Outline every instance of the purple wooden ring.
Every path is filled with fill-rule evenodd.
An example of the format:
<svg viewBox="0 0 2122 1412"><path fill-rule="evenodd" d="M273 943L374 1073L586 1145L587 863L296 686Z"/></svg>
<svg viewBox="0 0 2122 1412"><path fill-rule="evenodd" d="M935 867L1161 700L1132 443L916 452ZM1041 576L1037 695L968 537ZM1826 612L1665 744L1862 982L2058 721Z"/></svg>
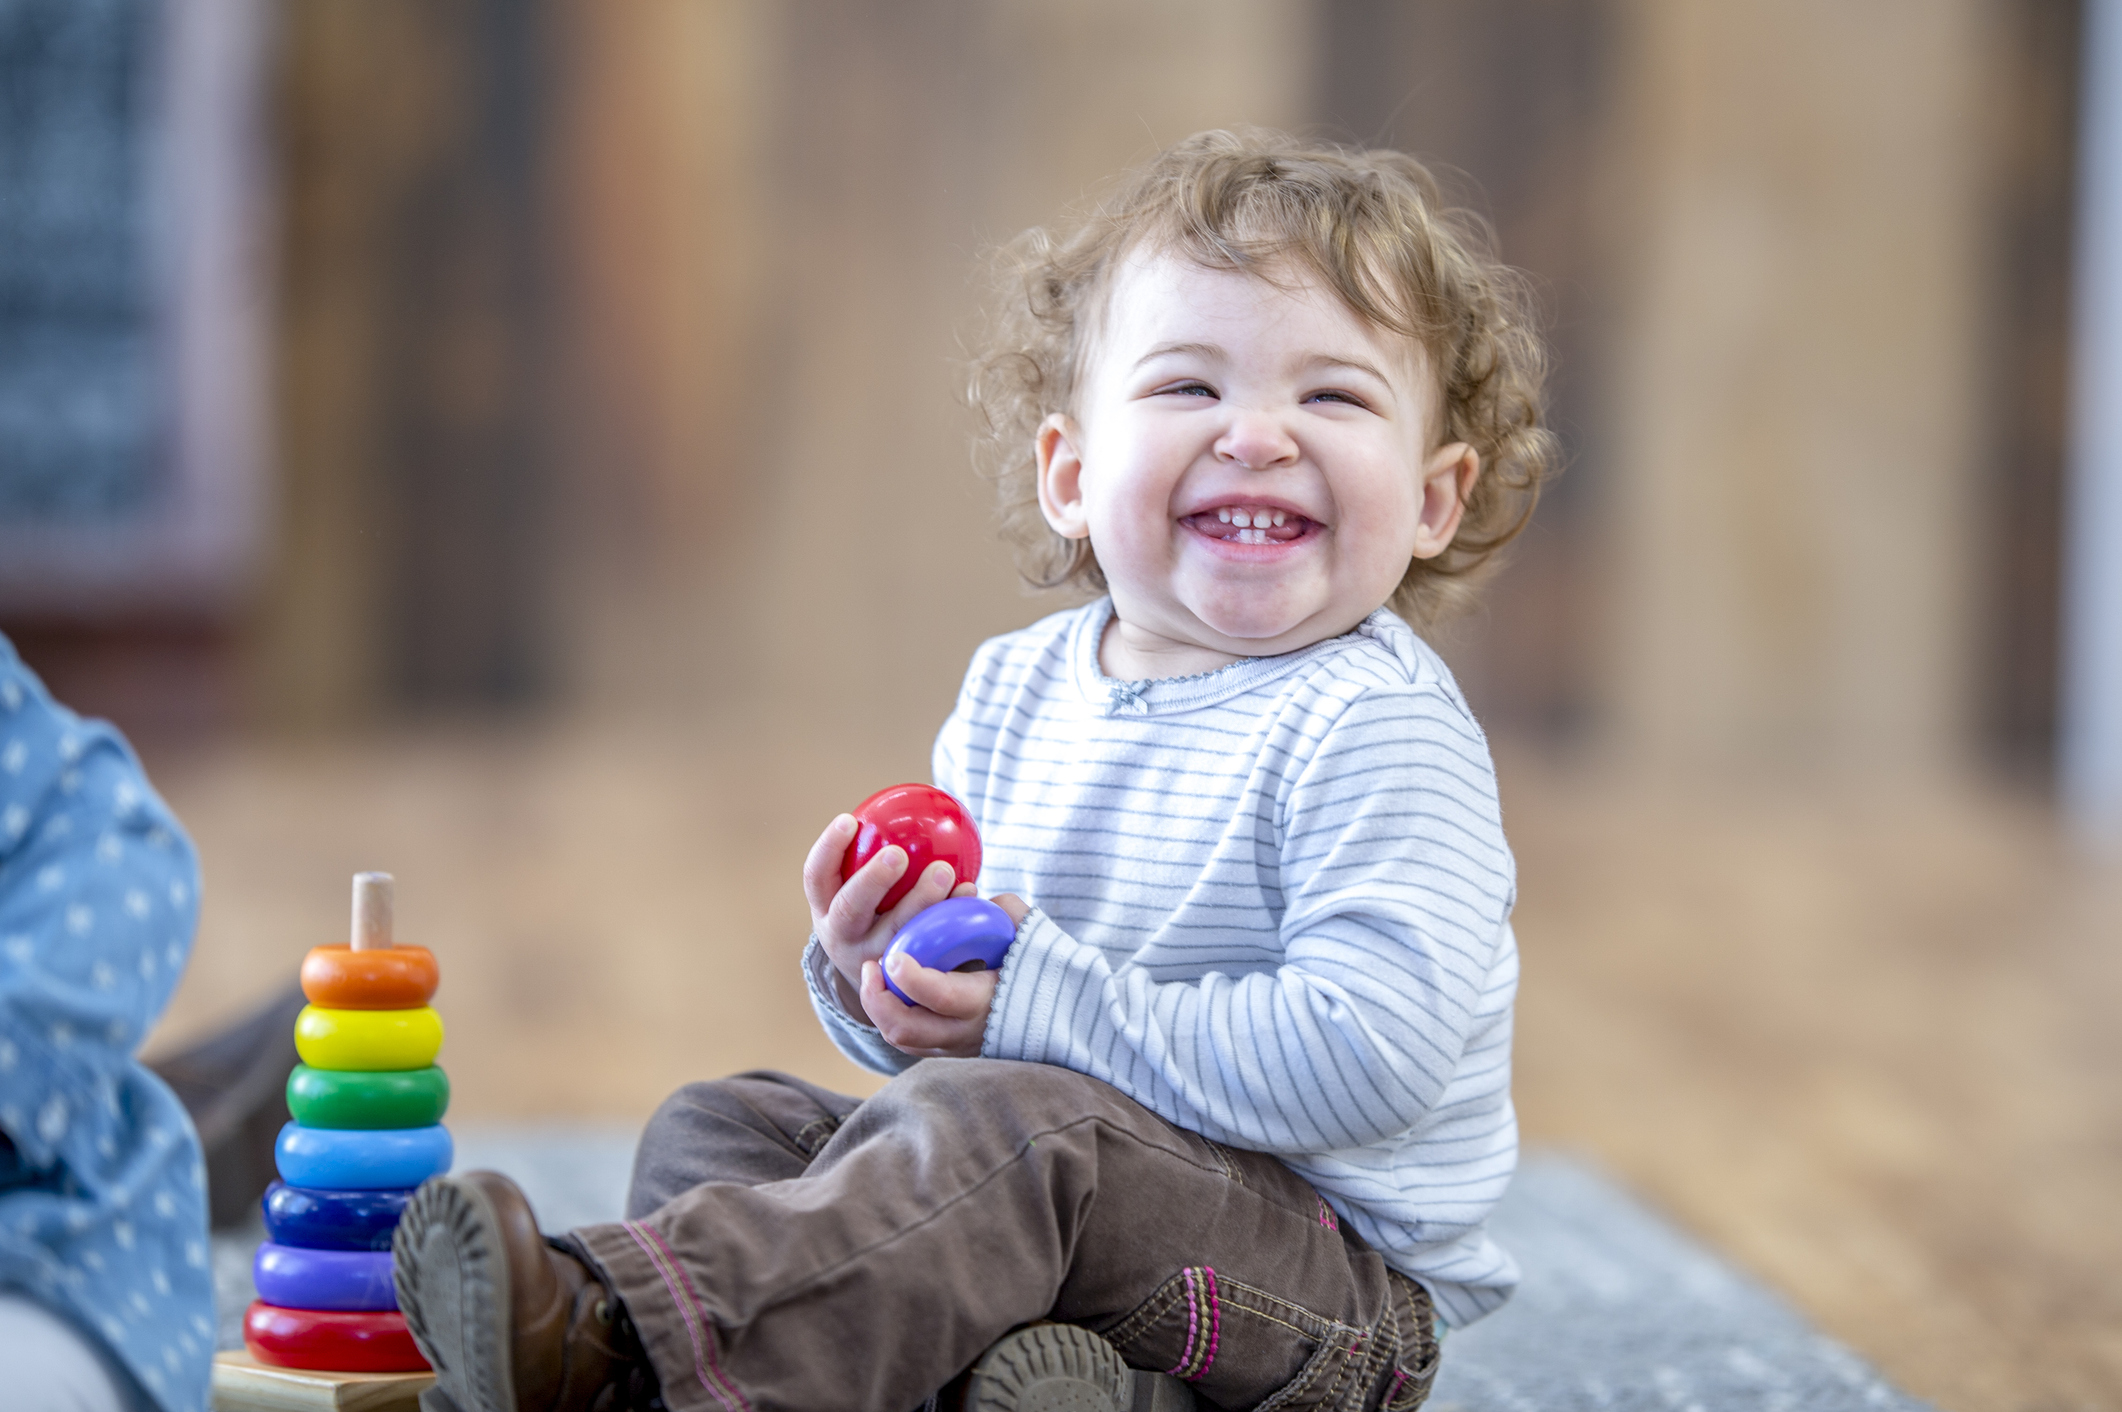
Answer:
<svg viewBox="0 0 2122 1412"><path fill-rule="evenodd" d="M942 900L920 911L899 930L884 955L885 986L904 1003L915 1005L890 979L891 956L903 952L925 967L949 972L965 968L997 969L1015 938L1016 925L999 906L987 900L967 897Z"/></svg>
<svg viewBox="0 0 2122 1412"><path fill-rule="evenodd" d="M269 1241L261 1243L254 1258L253 1273L258 1297L268 1304L285 1308L332 1311L373 1311L397 1309L389 1252L315 1249L280 1245Z"/></svg>

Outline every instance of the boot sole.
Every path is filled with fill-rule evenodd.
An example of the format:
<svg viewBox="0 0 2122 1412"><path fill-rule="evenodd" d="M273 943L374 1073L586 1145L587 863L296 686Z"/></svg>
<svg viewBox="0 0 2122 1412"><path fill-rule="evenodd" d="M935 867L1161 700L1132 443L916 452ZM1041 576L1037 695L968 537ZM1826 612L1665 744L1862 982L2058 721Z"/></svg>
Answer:
<svg viewBox="0 0 2122 1412"><path fill-rule="evenodd" d="M1192 1389L1175 1377L1130 1369L1107 1341L1087 1329L1063 1324L1040 1324L1018 1330L993 1344L975 1365L966 1393L965 1412L1192 1412L1196 1405Z"/></svg>
<svg viewBox="0 0 2122 1412"><path fill-rule="evenodd" d="M448 1176L426 1181L407 1204L393 1239L393 1277L398 1303L419 1350L435 1370L438 1385L461 1412L517 1412L511 1365L511 1284L498 1221L490 1201L477 1188Z"/></svg>

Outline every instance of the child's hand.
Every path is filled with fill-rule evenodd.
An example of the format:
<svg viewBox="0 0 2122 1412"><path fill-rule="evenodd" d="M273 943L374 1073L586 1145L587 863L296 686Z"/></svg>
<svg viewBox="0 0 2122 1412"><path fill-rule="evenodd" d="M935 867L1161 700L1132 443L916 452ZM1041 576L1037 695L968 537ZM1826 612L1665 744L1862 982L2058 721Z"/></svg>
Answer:
<svg viewBox="0 0 2122 1412"><path fill-rule="evenodd" d="M892 958L891 980L917 1005L905 1004L885 986L881 964L874 960L863 963L859 986L859 1002L884 1039L903 1052L928 1057L978 1057L998 978L996 971L948 972L922 966L903 953ZM1016 896L1004 893L992 899L1019 926L1029 908ZM953 895L967 895L970 888L960 887Z"/></svg>
<svg viewBox="0 0 2122 1412"><path fill-rule="evenodd" d="M949 895L971 895L970 882L953 888L954 874L948 863L934 862L898 905L879 915L875 908L908 867L907 853L895 844L883 848L843 884L839 874L841 862L859 827L851 814L840 814L825 828L806 859L803 878L814 930L838 976L841 1004L852 1017L866 1012L861 999L864 966L876 964L899 928L917 912Z"/></svg>

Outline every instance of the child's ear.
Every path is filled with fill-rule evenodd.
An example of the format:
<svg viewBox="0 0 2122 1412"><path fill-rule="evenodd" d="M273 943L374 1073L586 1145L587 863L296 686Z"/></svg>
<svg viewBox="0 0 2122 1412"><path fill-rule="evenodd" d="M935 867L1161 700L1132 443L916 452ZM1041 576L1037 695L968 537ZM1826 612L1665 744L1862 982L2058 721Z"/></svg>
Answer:
<svg viewBox="0 0 2122 1412"><path fill-rule="evenodd" d="M1412 558L1431 559L1444 551L1455 536L1480 471L1480 455L1471 445L1461 442L1442 446L1427 460L1420 487L1421 503Z"/></svg>
<svg viewBox="0 0 2122 1412"><path fill-rule="evenodd" d="M1055 413L1043 420L1035 436L1038 499L1043 516L1055 532L1068 539L1084 539L1089 533L1081 492L1082 457L1079 446L1081 430L1067 415Z"/></svg>

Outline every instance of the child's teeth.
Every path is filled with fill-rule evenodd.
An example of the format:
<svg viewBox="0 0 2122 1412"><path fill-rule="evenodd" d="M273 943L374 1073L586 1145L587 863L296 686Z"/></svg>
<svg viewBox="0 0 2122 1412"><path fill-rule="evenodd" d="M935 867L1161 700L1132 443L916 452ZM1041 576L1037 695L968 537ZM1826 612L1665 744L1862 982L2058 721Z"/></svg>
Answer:
<svg viewBox="0 0 2122 1412"><path fill-rule="evenodd" d="M1238 506L1221 506L1215 512L1219 522L1233 527L1238 532L1231 537L1234 543L1274 543L1266 534L1268 527L1281 528L1287 527L1292 517L1290 512L1262 507L1256 509Z"/></svg>

